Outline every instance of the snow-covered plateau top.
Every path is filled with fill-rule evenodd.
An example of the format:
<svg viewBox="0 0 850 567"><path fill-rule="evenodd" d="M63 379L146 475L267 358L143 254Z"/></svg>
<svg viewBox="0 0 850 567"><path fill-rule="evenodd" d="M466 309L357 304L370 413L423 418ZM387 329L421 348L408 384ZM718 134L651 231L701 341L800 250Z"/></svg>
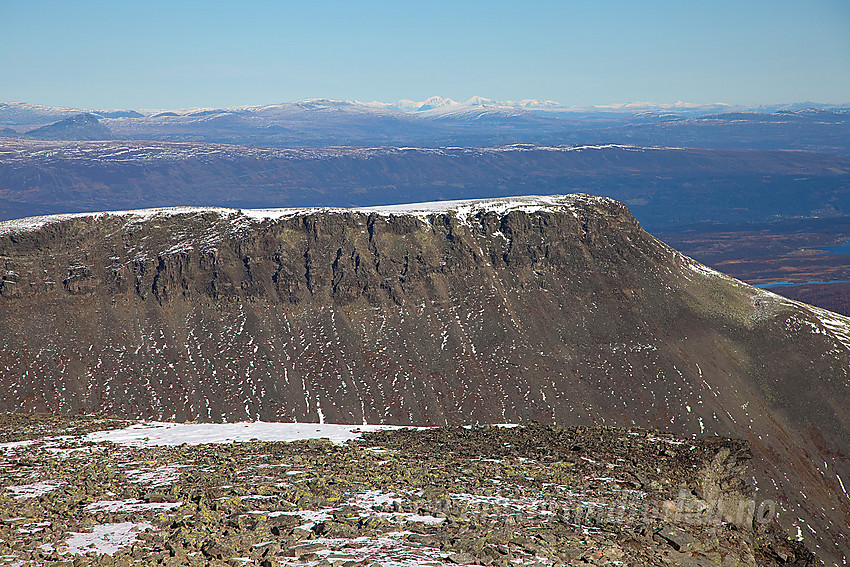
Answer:
<svg viewBox="0 0 850 567"><path fill-rule="evenodd" d="M578 205L598 204L611 202L608 198L577 193L568 195L534 196L523 196L483 199L442 201L352 208L316 207L265 209L238 209L215 207L170 207L133 210L62 214L30 217L0 222L0 236L38 230L48 225L76 218L91 218L124 217L129 222L142 222L153 218L203 213L214 213L224 217L232 217L240 225L239 220L264 221L318 213L340 214L345 213L377 214L384 216L413 216L425 221L433 214L454 214L463 218L481 212L504 214L514 211L533 213L545 211L560 212L572 211Z"/></svg>
<svg viewBox="0 0 850 567"><path fill-rule="evenodd" d="M523 196L483 199L442 201L370 207L351 210L389 215L406 214L412 214L418 216L451 212L463 216L481 212L493 212L499 214L505 214L512 211L519 211L531 213L545 211L562 211L566 209L571 209L578 204L586 204L592 202L608 202L610 199L578 193L567 195L535 196Z"/></svg>

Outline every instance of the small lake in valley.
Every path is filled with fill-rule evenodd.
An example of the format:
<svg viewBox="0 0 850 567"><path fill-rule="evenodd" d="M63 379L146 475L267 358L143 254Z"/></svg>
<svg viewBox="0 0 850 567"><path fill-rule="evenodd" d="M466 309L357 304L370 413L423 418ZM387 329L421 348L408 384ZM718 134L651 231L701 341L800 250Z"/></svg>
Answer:
<svg viewBox="0 0 850 567"><path fill-rule="evenodd" d="M850 283L850 280L835 280L829 281L812 280L805 282L793 282L779 281L760 284L751 284L755 287L759 288L782 287L788 287L808 285L837 284L835 283Z"/></svg>
<svg viewBox="0 0 850 567"><path fill-rule="evenodd" d="M842 244L824 247L823 246L816 249L821 250L828 254L850 254L850 240L849 240Z"/></svg>

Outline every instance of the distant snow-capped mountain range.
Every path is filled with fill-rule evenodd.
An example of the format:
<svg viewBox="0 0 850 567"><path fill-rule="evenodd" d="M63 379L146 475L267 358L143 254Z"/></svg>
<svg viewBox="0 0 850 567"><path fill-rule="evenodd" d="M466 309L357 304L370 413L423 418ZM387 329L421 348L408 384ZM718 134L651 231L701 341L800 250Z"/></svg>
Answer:
<svg viewBox="0 0 850 567"><path fill-rule="evenodd" d="M529 110L549 110L566 108L561 104L551 100L541 101L534 99L524 99L520 101L499 101L478 96L474 96L465 101L457 101L450 98L438 96L433 96L423 101L416 101L408 99L402 99L394 103L372 102L360 103L371 107L396 109L406 112L420 112L438 109L449 109L463 107L496 107L517 108Z"/></svg>
<svg viewBox="0 0 850 567"><path fill-rule="evenodd" d="M514 108L535 111L618 111L651 110L724 110L733 106L725 103L698 104L679 101L670 104L650 102L631 102L615 104L584 106L567 106L551 100L524 99L517 101L506 100L502 101L476 96L464 101L457 101L447 97L433 96L423 101L416 101L405 99L392 103L375 102L359 103L381 108L392 108L408 112L420 112L438 109L451 109L467 107L493 107Z"/></svg>
<svg viewBox="0 0 850 567"><path fill-rule="evenodd" d="M576 145L622 143L644 146L803 150L848 155L850 146L846 131L850 123L850 107L809 103L751 107L716 104L634 102L583 107L538 100L500 101L476 96L461 102L435 95L420 102L406 99L393 103L338 100L315 98L275 104L213 108L95 110L49 106L19 102L0 103L0 139L75 140L140 140L185 141L288 148L334 146L452 146L475 147L522 143L550 145L567 144Z"/></svg>
<svg viewBox="0 0 850 567"><path fill-rule="evenodd" d="M339 100L317 98L267 105L220 107L199 107L172 109L90 109L52 106L21 102L10 102L0 103L0 125L38 124L58 120L81 113L90 113L99 118L108 119L124 119L187 116L200 117L226 113L248 114L269 113L287 114L312 111L368 113L374 111L432 116L460 114L485 111L496 114L515 115L524 113L544 115L574 113L611 113L674 112L682 114L696 114L737 111L764 112L791 111L808 108L823 109L847 108L847 105L835 105L807 102L786 104L741 106L718 102L706 104L685 102L663 103L636 101L622 103L585 106L569 106L550 100L525 99L517 101L507 100L503 101L477 96L462 101L440 96L433 96L423 100L402 99L395 102Z"/></svg>

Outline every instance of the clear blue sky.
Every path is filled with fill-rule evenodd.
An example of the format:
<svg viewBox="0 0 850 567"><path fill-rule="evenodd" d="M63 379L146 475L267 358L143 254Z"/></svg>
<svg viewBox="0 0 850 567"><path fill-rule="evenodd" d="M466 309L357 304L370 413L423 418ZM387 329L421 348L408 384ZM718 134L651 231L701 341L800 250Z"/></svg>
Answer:
<svg viewBox="0 0 850 567"><path fill-rule="evenodd" d="M286 2L236 1L0 0L0 101L20 101L87 108L165 108L275 103L310 97L392 101L402 98L422 99L435 94L463 100L475 94L499 100L533 98L582 105L635 101L755 104L807 101L850 103L850 0L692 0L483 1L479 2L334 0Z"/></svg>

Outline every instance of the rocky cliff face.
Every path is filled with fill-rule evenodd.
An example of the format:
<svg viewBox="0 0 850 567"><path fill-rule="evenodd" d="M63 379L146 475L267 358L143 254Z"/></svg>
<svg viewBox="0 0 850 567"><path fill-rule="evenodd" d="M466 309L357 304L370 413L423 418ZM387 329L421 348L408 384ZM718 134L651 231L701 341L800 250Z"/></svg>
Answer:
<svg viewBox="0 0 850 567"><path fill-rule="evenodd" d="M4 410L72 412L106 411L128 417L186 420L261 420L415 424L420 425L534 420L564 424L637 425L688 435L718 434L746 439L753 443L759 493L780 503L781 523L822 555L837 561L848 551L845 529L850 521L850 440L850 325L845 318L751 288L697 264L644 233L623 205L608 199L573 194L565 197L521 198L389 209L308 209L267 212L218 209L179 209L52 217L0 224L0 373Z"/></svg>

